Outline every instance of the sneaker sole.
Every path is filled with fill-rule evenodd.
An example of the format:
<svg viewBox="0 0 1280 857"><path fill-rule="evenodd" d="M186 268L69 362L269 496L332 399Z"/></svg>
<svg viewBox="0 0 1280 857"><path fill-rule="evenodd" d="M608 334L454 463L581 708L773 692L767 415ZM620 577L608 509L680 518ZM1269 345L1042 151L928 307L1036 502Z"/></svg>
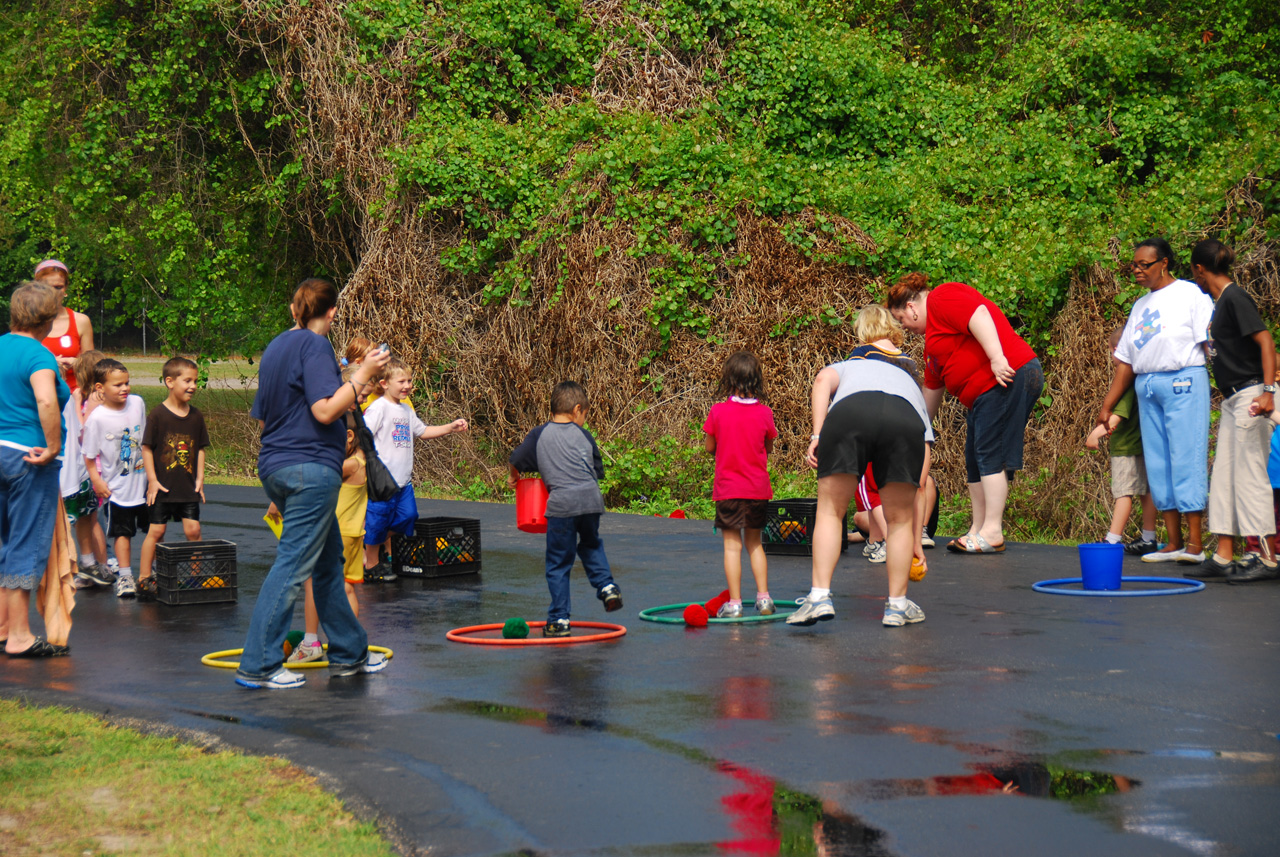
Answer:
<svg viewBox="0 0 1280 857"><path fill-rule="evenodd" d="M787 624L803 626L807 627L815 624L820 621L828 621L834 618L834 612L820 615L808 617L805 619L794 621L788 618Z"/></svg>
<svg viewBox="0 0 1280 857"><path fill-rule="evenodd" d="M899 621L892 621L882 620L882 625L885 627L903 627L908 624L918 624L926 620L923 616L916 619L911 619L904 617L894 617L901 620Z"/></svg>
<svg viewBox="0 0 1280 857"><path fill-rule="evenodd" d="M234 682L240 686L251 689L266 689L270 690L285 689L290 689L303 686L305 683L305 679L296 683L286 684L276 684L265 682L256 682L237 677Z"/></svg>

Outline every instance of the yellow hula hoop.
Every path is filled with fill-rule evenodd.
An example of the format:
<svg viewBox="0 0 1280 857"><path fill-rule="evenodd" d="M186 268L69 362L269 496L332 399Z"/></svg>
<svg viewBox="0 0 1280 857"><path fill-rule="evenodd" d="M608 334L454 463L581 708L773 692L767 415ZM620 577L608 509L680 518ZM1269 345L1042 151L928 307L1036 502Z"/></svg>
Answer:
<svg viewBox="0 0 1280 857"><path fill-rule="evenodd" d="M228 661L223 658L242 655L244 648L237 648L213 652L205 655L201 659L202 664L209 667L223 669L238 669L239 661ZM285 667L292 670L322 668L330 666L326 659L307 663L294 664L284 663ZM390 648L374 645L368 645L368 651L382 653L390 660L395 656ZM323 648L327 651L329 645L325 644Z"/></svg>

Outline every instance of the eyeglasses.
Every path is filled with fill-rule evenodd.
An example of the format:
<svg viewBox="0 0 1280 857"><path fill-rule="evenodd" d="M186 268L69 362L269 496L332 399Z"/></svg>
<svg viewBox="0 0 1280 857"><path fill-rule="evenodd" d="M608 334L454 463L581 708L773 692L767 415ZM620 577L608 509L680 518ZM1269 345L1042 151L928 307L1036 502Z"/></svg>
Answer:
<svg viewBox="0 0 1280 857"><path fill-rule="evenodd" d="M1149 262L1143 262L1135 260L1130 263L1128 267L1133 270L1138 271L1145 272L1162 260L1157 259Z"/></svg>

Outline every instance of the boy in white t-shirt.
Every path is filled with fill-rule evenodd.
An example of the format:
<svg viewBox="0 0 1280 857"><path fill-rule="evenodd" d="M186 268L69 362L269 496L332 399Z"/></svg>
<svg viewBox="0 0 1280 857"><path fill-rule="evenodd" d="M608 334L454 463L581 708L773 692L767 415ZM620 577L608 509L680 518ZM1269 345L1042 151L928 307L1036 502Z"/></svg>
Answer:
<svg viewBox="0 0 1280 857"><path fill-rule="evenodd" d="M114 552L120 567L114 593L121 598L135 597L136 593L130 562L130 540L139 530L146 532L149 526L146 498L147 481L141 449L146 413L143 398L130 394L129 372L123 364L113 359L102 359L94 369L94 390L101 398L102 404L90 413L84 425L81 449L94 491L105 502L107 539L114 539Z"/></svg>
<svg viewBox="0 0 1280 857"><path fill-rule="evenodd" d="M413 438L429 439L467 430L468 424L463 418L444 425L426 426L403 401L412 389L412 373L405 363L393 356L387 364L378 383L382 394L365 410L364 419L373 436L378 456L400 487L400 491L389 500L378 502L370 501L367 510L364 541L366 579L393 579L392 571L379 559L379 549L389 538L391 531L410 536L418 516L412 484Z"/></svg>

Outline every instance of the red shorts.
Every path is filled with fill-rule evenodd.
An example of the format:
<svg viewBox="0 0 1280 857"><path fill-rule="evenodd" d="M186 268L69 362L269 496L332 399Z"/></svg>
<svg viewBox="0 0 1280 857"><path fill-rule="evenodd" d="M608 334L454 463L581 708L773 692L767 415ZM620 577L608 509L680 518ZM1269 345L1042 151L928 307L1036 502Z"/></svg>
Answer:
<svg viewBox="0 0 1280 857"><path fill-rule="evenodd" d="M859 511L869 511L881 505L881 501L876 482L872 473L871 465L868 465L867 469L859 483L856 495L857 506Z"/></svg>

